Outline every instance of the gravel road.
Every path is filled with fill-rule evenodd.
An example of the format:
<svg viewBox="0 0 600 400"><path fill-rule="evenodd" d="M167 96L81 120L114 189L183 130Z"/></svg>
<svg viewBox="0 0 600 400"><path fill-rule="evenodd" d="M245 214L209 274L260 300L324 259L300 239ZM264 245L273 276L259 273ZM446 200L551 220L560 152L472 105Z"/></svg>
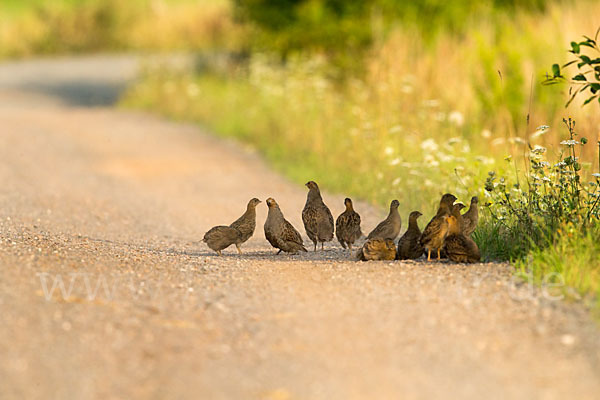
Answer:
<svg viewBox="0 0 600 400"><path fill-rule="evenodd" d="M136 74L138 58L99 56L76 60L32 61L0 65L0 378L0 399L448 399L597 399L600 392L600 331L585 309L515 280L508 264L457 265L419 262L353 262L338 244L328 245L325 252L276 256L262 235L267 206L258 205L258 230L239 256L232 247L218 258L199 241L210 226L230 223L242 213L249 198L274 196L288 219L303 233L300 215L307 191L271 171L254 153L237 145L215 139L194 126L170 122L149 115L115 110L112 105L122 89ZM369 231L386 212L358 203L355 208L363 215L363 231ZM343 210L343 195L324 196L335 216ZM401 210L404 223L410 210Z"/></svg>

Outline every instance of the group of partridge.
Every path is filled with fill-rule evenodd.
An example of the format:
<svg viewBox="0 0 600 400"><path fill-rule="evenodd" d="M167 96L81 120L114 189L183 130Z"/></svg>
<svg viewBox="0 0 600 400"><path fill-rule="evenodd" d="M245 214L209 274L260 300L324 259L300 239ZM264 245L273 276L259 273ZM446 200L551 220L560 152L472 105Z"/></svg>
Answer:
<svg viewBox="0 0 600 400"><path fill-rule="evenodd" d="M461 215L461 211L466 205L456 202L457 198L448 192L442 196L437 212L422 232L419 227L417 220L422 214L418 211L411 212L409 216L409 227L396 245L394 241L400 233L401 225L401 217L398 211L399 204L398 200L391 201L389 215L367 235L366 240L355 256L357 260L367 261L374 260L395 260L418 259L426 255L427 261L431 261L431 253L437 253L437 259L446 258L457 263L473 263L481 261L478 247L471 237L477 226L478 220L478 197L472 197L469 210ZM352 254L352 246L363 237L360 215L354 210L351 199L345 198L345 211L339 215L334 225L333 215L323 201L318 185L312 180L305 185L309 190L306 203L302 212L302 218L307 235L313 243L315 252L319 242L324 249L324 243L333 240L334 232L341 246ZM254 197L248 203L246 212L229 226L215 226L207 232L202 240L219 255L227 247L235 245L241 255L241 245L253 235L256 225L256 207L261 201ZM293 253L306 252L302 237L290 222L286 220L276 201L269 197L266 201L268 208L268 215L264 225L265 237L270 244L281 252Z"/></svg>

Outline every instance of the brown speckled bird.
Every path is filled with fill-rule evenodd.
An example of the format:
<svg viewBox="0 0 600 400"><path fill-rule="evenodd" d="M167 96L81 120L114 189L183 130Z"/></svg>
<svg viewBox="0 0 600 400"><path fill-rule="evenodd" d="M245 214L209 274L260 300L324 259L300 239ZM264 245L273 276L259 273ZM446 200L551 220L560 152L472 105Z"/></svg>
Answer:
<svg viewBox="0 0 600 400"><path fill-rule="evenodd" d="M399 204L398 200L393 200L390 205L390 210L388 215L385 220L381 222L371 231L367 237L367 239L388 239L395 240L399 233L401 228L401 219L400 215L398 211Z"/></svg>
<svg viewBox="0 0 600 400"><path fill-rule="evenodd" d="M461 210L467 207L462 203L454 203L451 209L451 215L455 216L460 225L462 220Z"/></svg>
<svg viewBox="0 0 600 400"><path fill-rule="evenodd" d="M477 226L479 217L478 212L478 197L472 197L469 210L464 214L462 216L462 220L461 225L462 231L466 236L470 236L475 230Z"/></svg>
<svg viewBox="0 0 600 400"><path fill-rule="evenodd" d="M363 261L392 260L394 260L396 256L396 248L393 240L389 239L368 239L364 244L361 249L358 250L357 255L357 259Z"/></svg>
<svg viewBox="0 0 600 400"><path fill-rule="evenodd" d="M348 247L351 253L352 251L352 246L356 240L358 240L362 235L360 224L361 224L361 217L353 208L353 204L351 198L346 198L344 202L346 209L344 212L339 215L336 221L336 228L335 233L339 242L344 249Z"/></svg>
<svg viewBox="0 0 600 400"><path fill-rule="evenodd" d="M410 259L417 259L423 255L424 249L420 242L421 232L420 228L419 228L417 219L422 215L419 211L413 211L409 216L409 225L407 230L398 242L397 255L397 259L401 260Z"/></svg>
<svg viewBox="0 0 600 400"><path fill-rule="evenodd" d="M437 213L428 224L424 230L419 241L427 253L427 260L431 262L431 251L437 251L438 259L441 259L440 251L444 244L444 240L448 230L448 226L446 217L451 213L451 208L456 198L455 196L449 193L447 193L442 196Z"/></svg>
<svg viewBox="0 0 600 400"><path fill-rule="evenodd" d="M240 245L244 243L253 235L256 225L256 206L262 202L258 198L252 198L247 205L247 208L244 214L229 226L238 230L241 234L240 240L235 243L238 253L242 253Z"/></svg>
<svg viewBox="0 0 600 400"><path fill-rule="evenodd" d="M292 253L296 253L300 251L307 251L303 245L303 241L299 232L284 217L276 201L272 198L268 198L266 201L268 208L268 215L264 225L265 237L272 246L279 249L278 254L282 251Z"/></svg>
<svg viewBox="0 0 600 400"><path fill-rule="evenodd" d="M237 229L227 226L215 226L205 233L203 240L212 250L216 251L219 256L222 255L221 251L231 245L236 243L240 241L242 235Z"/></svg>
<svg viewBox="0 0 600 400"><path fill-rule="evenodd" d="M314 249L316 252L317 243L320 242L323 250L324 242L332 241L334 232L334 221L330 210L323 202L318 185L313 181L308 181L305 185L309 190L306 203L302 212L302 218L306 232L308 236L314 244Z"/></svg>
<svg viewBox="0 0 600 400"><path fill-rule="evenodd" d="M459 221L454 215L447 216L448 230L448 234L445 240L445 248L449 259L458 263L474 263L480 261L480 253L477 244L472 239L461 232L461 227Z"/></svg>

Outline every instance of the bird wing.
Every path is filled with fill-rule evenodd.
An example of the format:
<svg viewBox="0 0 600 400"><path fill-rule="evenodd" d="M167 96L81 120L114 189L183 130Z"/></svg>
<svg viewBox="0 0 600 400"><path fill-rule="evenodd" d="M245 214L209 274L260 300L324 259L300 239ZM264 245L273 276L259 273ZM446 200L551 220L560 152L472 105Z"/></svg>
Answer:
<svg viewBox="0 0 600 400"><path fill-rule="evenodd" d="M270 228L265 227L264 232L265 230L265 237L270 244L274 247L278 248L277 240L276 237L272 231L272 229Z"/></svg>
<svg viewBox="0 0 600 400"><path fill-rule="evenodd" d="M441 233L442 229L443 221L444 221L442 217L436 216L430 221L424 230L420 238L421 246L431 242L433 240Z"/></svg>
<svg viewBox="0 0 600 400"><path fill-rule="evenodd" d="M348 215L345 211L343 213L339 215L337 219L336 218L335 231L336 237L344 249L346 247L344 242L344 238L342 237L345 233L346 232L346 228L348 225L348 219L349 221Z"/></svg>
<svg viewBox="0 0 600 400"><path fill-rule="evenodd" d="M381 222L369 233L367 239L379 238L378 237L382 235L386 232L387 224L386 225L387 220L385 220Z"/></svg>
<svg viewBox="0 0 600 400"><path fill-rule="evenodd" d="M358 237L362 236L362 233L360 225L361 225L361 218L359 214L355 212L352 212L350 216L350 226L354 228L354 232L357 236Z"/></svg>
<svg viewBox="0 0 600 400"><path fill-rule="evenodd" d="M284 219L283 225L282 238L283 240L293 242L298 244L303 245L303 240L299 232L295 229L291 223Z"/></svg>

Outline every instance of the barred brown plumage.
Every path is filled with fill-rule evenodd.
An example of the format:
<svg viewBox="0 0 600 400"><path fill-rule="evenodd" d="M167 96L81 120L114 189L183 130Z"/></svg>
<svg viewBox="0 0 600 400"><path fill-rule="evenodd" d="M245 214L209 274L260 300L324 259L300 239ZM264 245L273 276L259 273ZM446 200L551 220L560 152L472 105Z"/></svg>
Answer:
<svg viewBox="0 0 600 400"><path fill-rule="evenodd" d="M368 239L364 244L361 249L357 252L357 259L363 261L390 260L394 260L396 256L396 248L393 240L389 239Z"/></svg>
<svg viewBox="0 0 600 400"><path fill-rule="evenodd" d="M268 215L264 225L265 236L268 242L274 247L279 249L278 254L282 251L292 253L296 253L300 251L307 251L303 245L303 241L299 232L284 217L279 207L279 206L273 198L269 198L265 201L268 207Z"/></svg>
<svg viewBox="0 0 600 400"><path fill-rule="evenodd" d="M393 200L390 205L390 210L388 215L385 220L381 222L371 231L367 237L367 239L388 239L395 240L399 233L401 228L401 219L400 215L398 211L399 204L398 200Z"/></svg>
<svg viewBox="0 0 600 400"><path fill-rule="evenodd" d="M226 248L240 240L242 236L240 232L236 229L228 226L215 226L205 233L203 240L208 246L208 247L217 252L218 255L221 255L221 251Z"/></svg>
<svg viewBox="0 0 600 400"><path fill-rule="evenodd" d="M332 241L334 232L334 224L333 217L330 210L323 202L318 185L313 181L308 181L305 186L309 189L306 202L302 214L302 218L306 232L308 236L314 244L314 248L315 252L319 241L324 249L324 242Z"/></svg>
<svg viewBox="0 0 600 400"><path fill-rule="evenodd" d="M448 228L448 235L445 240L445 248L449 259L455 262L462 263L474 263L480 261L480 253L477 244L469 237L463 234L458 220L453 214L447 218Z"/></svg>
<svg viewBox="0 0 600 400"><path fill-rule="evenodd" d="M237 229L241 235L240 239L235 244L239 253L241 254L241 244L245 243L253 234L255 230L256 224L256 206L262 202L258 198L252 198L247 205L247 208L244 214L230 225L230 227Z"/></svg>
<svg viewBox="0 0 600 400"><path fill-rule="evenodd" d="M412 259L417 259L423 255L424 249L420 242L421 232L420 228L419 228L417 219L423 215L418 211L413 211L409 216L409 225L407 230L402 237L398 240L397 257L399 260Z"/></svg>
<svg viewBox="0 0 600 400"><path fill-rule="evenodd" d="M431 251L437 251L438 259L440 259L440 251L444 244L444 240L448 231L447 217L451 212L451 208L456 198L455 196L449 193L447 193L442 196L436 216L434 216L424 230L419 241L427 253L427 260L430 261Z"/></svg>
<svg viewBox="0 0 600 400"><path fill-rule="evenodd" d="M362 235L360 224L361 224L361 217L353 208L353 204L351 198L346 198L344 202L346 207L345 211L339 215L336 221L336 226L335 233L338 240L342 247L344 248L348 247L351 253L352 251L352 246L356 240L358 240Z"/></svg>
<svg viewBox="0 0 600 400"><path fill-rule="evenodd" d="M466 213L462 215L462 219L461 228L465 236L470 236L475 230L477 226L479 217L478 212L478 197L474 196L471 200L470 208Z"/></svg>

